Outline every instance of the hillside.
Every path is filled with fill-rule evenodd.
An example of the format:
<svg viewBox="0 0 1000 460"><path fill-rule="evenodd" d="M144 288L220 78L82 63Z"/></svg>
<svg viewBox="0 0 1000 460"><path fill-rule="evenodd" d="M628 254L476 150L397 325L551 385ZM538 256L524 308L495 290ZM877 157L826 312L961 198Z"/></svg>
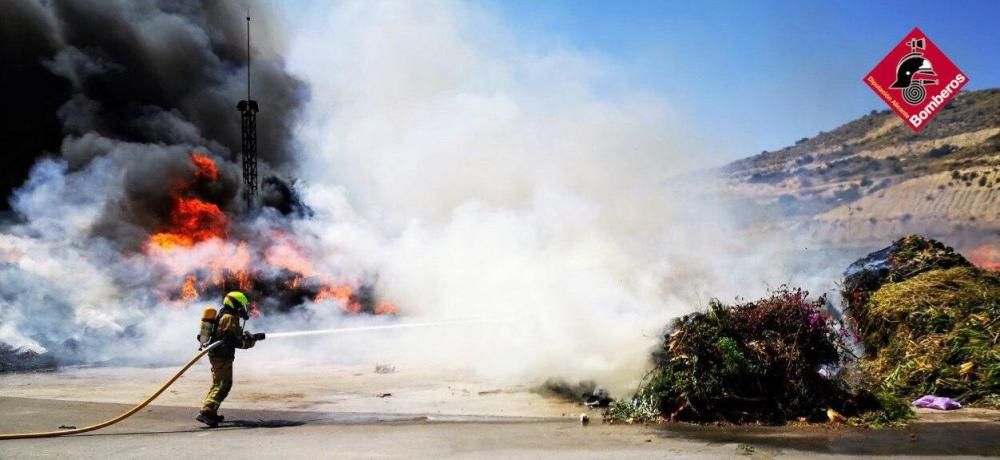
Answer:
<svg viewBox="0 0 1000 460"><path fill-rule="evenodd" d="M793 229L818 241L836 245L864 245L881 243L906 233L923 232L976 248L1000 239L1000 88L960 93L921 133L914 133L894 114L887 110L875 111L828 132L823 132L777 151L766 152L727 165L722 171L727 197L753 208L751 226L765 232L776 226Z"/></svg>

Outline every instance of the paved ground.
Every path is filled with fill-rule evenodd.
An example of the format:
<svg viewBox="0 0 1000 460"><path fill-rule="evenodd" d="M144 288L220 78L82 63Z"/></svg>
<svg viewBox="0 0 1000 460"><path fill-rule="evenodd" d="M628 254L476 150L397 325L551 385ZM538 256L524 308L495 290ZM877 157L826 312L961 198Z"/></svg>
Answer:
<svg viewBox="0 0 1000 460"><path fill-rule="evenodd" d="M0 458L216 458L221 447L237 458L722 458L884 457L1000 456L1000 411L963 410L946 413L923 411L919 422L904 430L875 431L820 425L797 427L607 426L600 424L600 412L590 412L594 423L584 428L578 421L582 406L541 397L525 385L489 381L472 372L459 369L399 366L389 373L377 372L373 364L292 367L260 364L248 359L237 371L235 388L223 408L228 423L218 429L206 429L192 419L210 380L206 363L198 364L149 407L118 425L83 435L51 439L0 441ZM61 425L80 427L113 418L144 398L172 375L176 368L95 367L36 373L0 374L0 433L58 430Z"/></svg>
<svg viewBox="0 0 1000 460"><path fill-rule="evenodd" d="M121 423L98 432L55 439L0 441L0 458L181 458L216 454L221 447L239 458L728 458L773 458L897 456L1000 456L1000 423L991 420L997 413L977 413L945 419L935 413L905 430L868 431L841 427L771 428L767 427L727 428L679 425L660 427L593 425L585 427L568 418L494 417L278 411L227 410L227 423L216 429L203 428L193 420L192 408L153 406ZM0 397L0 433L55 429L61 425L83 425L113 417L130 406L120 404Z"/></svg>

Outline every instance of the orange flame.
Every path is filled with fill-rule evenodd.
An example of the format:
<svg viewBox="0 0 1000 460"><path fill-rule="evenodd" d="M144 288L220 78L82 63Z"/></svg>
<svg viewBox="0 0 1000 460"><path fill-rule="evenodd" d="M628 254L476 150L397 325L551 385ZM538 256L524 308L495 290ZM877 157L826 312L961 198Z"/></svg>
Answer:
<svg viewBox="0 0 1000 460"><path fill-rule="evenodd" d="M163 249L169 249L179 247L191 247L196 243L215 238L225 238L228 226L228 221L225 215L217 205L192 197L181 196L191 184L181 181L176 185L170 215L170 222L169 227L150 236L150 244ZM196 166L195 179L203 179L213 181L217 181L219 177L217 166L210 157L196 152L191 152L191 161Z"/></svg>
<svg viewBox="0 0 1000 460"><path fill-rule="evenodd" d="M168 225L149 236L147 247L147 255L169 269L177 278L183 277L179 299L185 303L198 298L201 292L221 288L253 292L256 276L269 272L267 266L281 268L292 277L283 283L288 290L311 289L316 283L321 285L313 301L335 300L340 304L346 313L360 314L366 307L349 283L330 284L328 275L318 271L292 234L274 230L265 245L250 250L246 241L235 242L227 241L229 226L228 218L217 205L191 196L189 192L198 181L219 181L219 169L210 156L192 151L189 158L195 167L194 177L176 180L172 189L172 199ZM397 314L397 307L390 303L382 303L374 307L374 314ZM253 318L262 314L254 301L250 308ZM164 297L176 295L175 287L164 290ZM253 260L263 261L265 266L254 265Z"/></svg>
<svg viewBox="0 0 1000 460"><path fill-rule="evenodd" d="M375 307L374 312L377 315L394 315L398 314L398 309L393 303L384 302L379 304Z"/></svg>
<svg viewBox="0 0 1000 460"><path fill-rule="evenodd" d="M248 292L252 291L253 287L253 281L250 276L249 272L245 271L235 272L234 276L237 282L238 289L244 292Z"/></svg>
<svg viewBox="0 0 1000 460"><path fill-rule="evenodd" d="M270 264L304 276L314 276L314 268L311 262L303 255L295 244L290 241L286 235L280 234L274 241L273 245L267 248L264 255L266 262Z"/></svg>
<svg viewBox="0 0 1000 460"><path fill-rule="evenodd" d="M251 273L251 255L245 241L241 241L238 245L226 244L213 251L214 255L206 264L209 271L209 278L211 283L216 286L223 286L227 280L235 283L234 288L246 292L252 291L254 282Z"/></svg>
<svg viewBox="0 0 1000 460"><path fill-rule="evenodd" d="M190 238L183 235L172 233L158 233L150 236L150 243L155 246L164 249L171 249L175 247L189 247L193 245L194 241Z"/></svg>
<svg viewBox="0 0 1000 460"><path fill-rule="evenodd" d="M968 252L968 258L973 264L989 270L1000 271L1000 248L987 244Z"/></svg>
<svg viewBox="0 0 1000 460"><path fill-rule="evenodd" d="M351 287L344 285L336 286L323 286L314 298L314 302L321 302L327 300L334 300L340 303L344 311L348 313L357 314L362 312L363 306ZM397 314L398 310L396 306L390 303L385 302L376 305L373 312L377 315L381 315L385 314L392 315Z"/></svg>
<svg viewBox="0 0 1000 460"><path fill-rule="evenodd" d="M186 302L193 300L198 297L198 293L195 284L196 278L192 275L186 276L186 278L181 291L181 300Z"/></svg>
<svg viewBox="0 0 1000 460"><path fill-rule="evenodd" d="M219 173L216 163L208 156L195 152L191 152L191 160L196 167L195 178L202 179L206 179L213 182L218 181L219 177Z"/></svg>
<svg viewBox="0 0 1000 460"><path fill-rule="evenodd" d="M296 275L290 280L286 283L287 288L292 289L297 289L301 286L303 281L303 277L300 275Z"/></svg>
<svg viewBox="0 0 1000 460"><path fill-rule="evenodd" d="M179 246L184 247L190 247L196 243L214 238L225 238L228 225L228 221L225 215L217 205L194 198L174 197L174 204L170 217L170 226L168 230L151 235L151 243L166 249Z"/></svg>
<svg viewBox="0 0 1000 460"><path fill-rule="evenodd" d="M322 287L313 300L319 302L327 300L335 300L340 302L344 310L350 313L360 313L362 308L360 303L350 287L343 285L338 286L328 286Z"/></svg>

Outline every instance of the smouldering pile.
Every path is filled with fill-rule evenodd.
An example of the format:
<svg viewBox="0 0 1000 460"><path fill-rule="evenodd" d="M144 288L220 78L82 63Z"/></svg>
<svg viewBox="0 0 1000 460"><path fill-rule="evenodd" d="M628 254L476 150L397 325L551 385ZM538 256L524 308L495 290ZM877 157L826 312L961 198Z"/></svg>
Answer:
<svg viewBox="0 0 1000 460"><path fill-rule="evenodd" d="M675 320L657 352L653 355L655 367L646 378L632 401L616 403L606 414L613 421L643 422L662 418L702 422L712 421L782 423L802 417L813 420L825 419L827 408L834 407L849 413L858 411L849 389L841 381L825 377L818 372L822 368L837 365L841 360L842 341L840 332L826 312L826 298L810 299L804 290L781 288L762 300L729 306L713 300L707 313L695 313Z"/></svg>
<svg viewBox="0 0 1000 460"><path fill-rule="evenodd" d="M0 373L16 371L35 370L54 369L56 365L55 359L51 356L47 354L28 349L16 348L4 343L0 343Z"/></svg>
<svg viewBox="0 0 1000 460"><path fill-rule="evenodd" d="M991 406L1000 406L1000 274L972 266L965 258L939 242L919 236L908 236L858 262L849 268L844 283L847 314L861 336L866 351L861 367L885 389L899 395L914 397L926 394L952 397L962 402Z"/></svg>
<svg viewBox="0 0 1000 460"><path fill-rule="evenodd" d="M857 418L858 423L874 426L894 424L913 417L905 401L924 394L953 397L964 403L1000 408L1000 273L979 268L940 242L916 235L903 238L853 263L845 273L844 290L846 329L825 313L826 298L810 300L805 291L782 288L763 300L729 306L713 300L707 313L696 313L674 320L660 348L653 355L654 366L632 400L615 403L605 414L612 421L643 422L663 419L705 422L714 421L780 423L795 419L821 420L829 408ZM866 351L859 361L845 347L843 338L851 328L855 330ZM837 369L847 367L850 378L836 377Z"/></svg>

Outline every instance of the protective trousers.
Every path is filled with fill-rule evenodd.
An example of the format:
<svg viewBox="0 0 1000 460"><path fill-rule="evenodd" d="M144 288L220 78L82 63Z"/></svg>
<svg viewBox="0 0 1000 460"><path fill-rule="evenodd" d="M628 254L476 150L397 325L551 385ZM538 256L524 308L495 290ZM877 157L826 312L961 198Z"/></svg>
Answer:
<svg viewBox="0 0 1000 460"><path fill-rule="evenodd" d="M205 398L202 411L213 414L217 414L218 409L229 393L232 387L233 381L233 364L234 360L232 358L210 357L212 377L212 386Z"/></svg>

